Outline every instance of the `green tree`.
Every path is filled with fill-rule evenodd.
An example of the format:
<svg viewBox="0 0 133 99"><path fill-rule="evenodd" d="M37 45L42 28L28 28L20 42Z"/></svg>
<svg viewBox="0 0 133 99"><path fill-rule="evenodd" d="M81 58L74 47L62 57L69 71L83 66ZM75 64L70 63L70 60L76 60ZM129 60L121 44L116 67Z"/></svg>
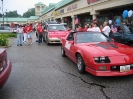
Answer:
<svg viewBox="0 0 133 99"><path fill-rule="evenodd" d="M19 17L22 16L17 13L17 10L13 11L10 11L5 13L5 17Z"/></svg>
<svg viewBox="0 0 133 99"><path fill-rule="evenodd" d="M0 17L2 17L2 14L0 12Z"/></svg>
<svg viewBox="0 0 133 99"><path fill-rule="evenodd" d="M28 8L28 12L27 10L23 15L23 17L26 17L35 16L35 8L30 8L29 10Z"/></svg>

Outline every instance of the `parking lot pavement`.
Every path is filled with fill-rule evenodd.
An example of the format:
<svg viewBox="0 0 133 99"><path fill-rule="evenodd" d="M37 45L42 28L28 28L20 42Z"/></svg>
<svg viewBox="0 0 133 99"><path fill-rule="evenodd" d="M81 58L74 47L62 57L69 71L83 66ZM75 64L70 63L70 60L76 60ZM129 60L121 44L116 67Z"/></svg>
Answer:
<svg viewBox="0 0 133 99"><path fill-rule="evenodd" d="M96 77L88 73L84 74L80 74L78 73L76 65L69 59L67 57L63 58L60 53L60 45L53 45L47 46L44 42L42 45L38 45L35 41L35 35L34 33L33 44L34 45L28 45L24 44L23 46L16 46L16 39L12 38L11 40L10 38L11 43L11 47L7 48L8 56L8 57L11 61L13 66L11 74L5 86L1 89L0 90L0 99L133 99L133 76L117 77Z"/></svg>

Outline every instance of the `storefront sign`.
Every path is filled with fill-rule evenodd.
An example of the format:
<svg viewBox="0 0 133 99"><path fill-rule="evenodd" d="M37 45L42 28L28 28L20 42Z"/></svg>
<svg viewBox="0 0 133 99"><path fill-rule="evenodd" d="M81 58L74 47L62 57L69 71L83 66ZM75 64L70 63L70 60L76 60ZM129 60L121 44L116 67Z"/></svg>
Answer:
<svg viewBox="0 0 133 99"><path fill-rule="evenodd" d="M72 10L77 9L77 4L72 4L74 5L70 5L67 9L67 11L71 11Z"/></svg>
<svg viewBox="0 0 133 99"><path fill-rule="evenodd" d="M55 10L54 15L58 15L58 11L56 11Z"/></svg>
<svg viewBox="0 0 133 99"><path fill-rule="evenodd" d="M93 3L98 1L100 0L87 0L87 2L88 4Z"/></svg>

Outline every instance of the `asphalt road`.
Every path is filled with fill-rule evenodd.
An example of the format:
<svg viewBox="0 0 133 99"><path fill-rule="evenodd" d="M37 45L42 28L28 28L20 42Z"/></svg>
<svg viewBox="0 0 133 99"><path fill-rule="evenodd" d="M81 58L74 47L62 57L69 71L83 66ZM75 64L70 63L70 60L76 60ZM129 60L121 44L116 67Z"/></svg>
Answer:
<svg viewBox="0 0 133 99"><path fill-rule="evenodd" d="M84 74L80 74L78 73L76 65L69 59L67 57L63 58L60 53L60 45L53 45L47 46L44 42L42 45L38 45L35 41L35 37L33 40L33 45L25 45L21 47L16 46L16 39L11 39L11 47L7 49L8 54L8 58L12 63L12 71L10 76L7 82L4 87L0 90L0 99L133 99L133 75L122 77L96 77L88 73Z"/></svg>

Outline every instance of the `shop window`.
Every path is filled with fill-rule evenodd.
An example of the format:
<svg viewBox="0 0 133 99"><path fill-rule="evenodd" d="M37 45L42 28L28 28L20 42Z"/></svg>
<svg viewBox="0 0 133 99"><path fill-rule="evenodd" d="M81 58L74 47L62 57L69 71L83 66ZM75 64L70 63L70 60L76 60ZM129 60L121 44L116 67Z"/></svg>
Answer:
<svg viewBox="0 0 133 99"><path fill-rule="evenodd" d="M50 21L50 18L48 18L48 21Z"/></svg>
<svg viewBox="0 0 133 99"><path fill-rule="evenodd" d="M42 6L42 11L44 8L44 6Z"/></svg>
<svg viewBox="0 0 133 99"><path fill-rule="evenodd" d="M54 21L54 17L53 18L52 16L51 21Z"/></svg>

